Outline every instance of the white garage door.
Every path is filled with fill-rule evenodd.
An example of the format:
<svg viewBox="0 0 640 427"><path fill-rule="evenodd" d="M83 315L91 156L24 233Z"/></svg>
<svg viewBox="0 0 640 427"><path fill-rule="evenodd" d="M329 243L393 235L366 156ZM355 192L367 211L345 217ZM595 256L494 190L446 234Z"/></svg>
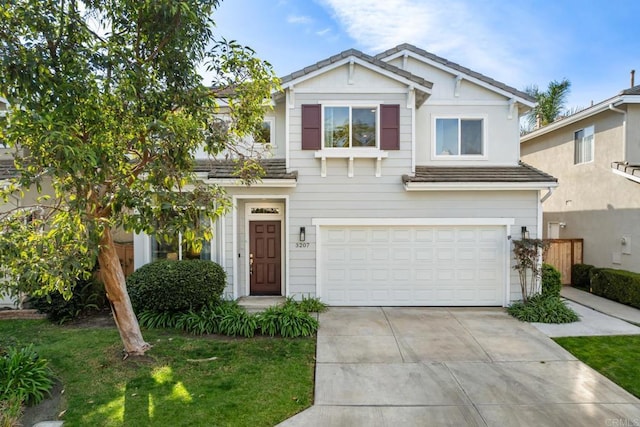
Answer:
<svg viewBox="0 0 640 427"><path fill-rule="evenodd" d="M330 305L399 306L502 306L504 301L506 231L504 226L332 226L321 226L320 231L320 297Z"/></svg>

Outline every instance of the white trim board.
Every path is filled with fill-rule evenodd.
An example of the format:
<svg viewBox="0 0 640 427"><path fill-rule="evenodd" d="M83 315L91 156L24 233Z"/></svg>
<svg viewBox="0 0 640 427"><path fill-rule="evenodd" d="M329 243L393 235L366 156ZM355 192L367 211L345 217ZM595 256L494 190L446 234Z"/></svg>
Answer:
<svg viewBox="0 0 640 427"><path fill-rule="evenodd" d="M511 225L515 224L515 218L312 218L312 225L319 226L490 226Z"/></svg>

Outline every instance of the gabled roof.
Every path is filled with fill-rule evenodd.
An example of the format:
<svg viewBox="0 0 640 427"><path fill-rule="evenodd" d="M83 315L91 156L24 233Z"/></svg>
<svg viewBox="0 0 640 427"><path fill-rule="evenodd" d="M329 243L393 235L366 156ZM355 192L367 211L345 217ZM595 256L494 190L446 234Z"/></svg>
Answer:
<svg viewBox="0 0 640 427"><path fill-rule="evenodd" d="M410 52L431 62L435 65L440 65L440 68L450 72L455 71L456 73L464 75L471 79L475 79L503 92L514 96L527 103L532 105L536 102L534 98L526 93L489 77L453 62L410 44L406 43L384 51L374 57L379 60L388 59L392 59L401 55L406 52Z"/></svg>
<svg viewBox="0 0 640 427"><path fill-rule="evenodd" d="M553 187L558 186L556 178L520 161L518 166L432 166L416 166L415 175L403 175L402 180L407 190L470 189L529 189Z"/></svg>
<svg viewBox="0 0 640 427"><path fill-rule="evenodd" d="M631 103L640 103L640 85L637 85L621 91L616 95L569 116L560 118L546 126L537 129L527 134L522 136L520 140L521 144L542 135L546 134L555 130L593 116L602 112L621 105Z"/></svg>
<svg viewBox="0 0 640 427"><path fill-rule="evenodd" d="M381 72L406 84L414 86L426 94L430 93L433 83L421 77L415 75L355 49L349 49L290 74L280 78L281 82L281 86L285 89L314 76L321 73L345 64L352 60L365 67Z"/></svg>

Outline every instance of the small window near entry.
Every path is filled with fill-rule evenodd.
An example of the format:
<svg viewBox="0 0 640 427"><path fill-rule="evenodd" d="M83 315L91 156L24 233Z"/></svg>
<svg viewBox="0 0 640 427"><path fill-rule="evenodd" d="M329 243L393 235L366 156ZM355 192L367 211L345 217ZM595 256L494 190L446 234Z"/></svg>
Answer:
<svg viewBox="0 0 640 427"><path fill-rule="evenodd" d="M579 164L593 161L594 155L594 126L590 126L574 132L574 164Z"/></svg>
<svg viewBox="0 0 640 427"><path fill-rule="evenodd" d="M479 156L484 155L483 126L483 119L439 118L435 120L435 143L436 156Z"/></svg>

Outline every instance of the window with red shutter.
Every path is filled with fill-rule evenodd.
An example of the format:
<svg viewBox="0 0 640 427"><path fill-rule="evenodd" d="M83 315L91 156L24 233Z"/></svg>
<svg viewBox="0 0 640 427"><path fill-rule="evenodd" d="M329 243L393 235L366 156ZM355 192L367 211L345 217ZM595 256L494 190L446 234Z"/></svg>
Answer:
<svg viewBox="0 0 640 427"><path fill-rule="evenodd" d="M321 105L317 104L311 104L309 105L302 105L302 150L321 150Z"/></svg>

